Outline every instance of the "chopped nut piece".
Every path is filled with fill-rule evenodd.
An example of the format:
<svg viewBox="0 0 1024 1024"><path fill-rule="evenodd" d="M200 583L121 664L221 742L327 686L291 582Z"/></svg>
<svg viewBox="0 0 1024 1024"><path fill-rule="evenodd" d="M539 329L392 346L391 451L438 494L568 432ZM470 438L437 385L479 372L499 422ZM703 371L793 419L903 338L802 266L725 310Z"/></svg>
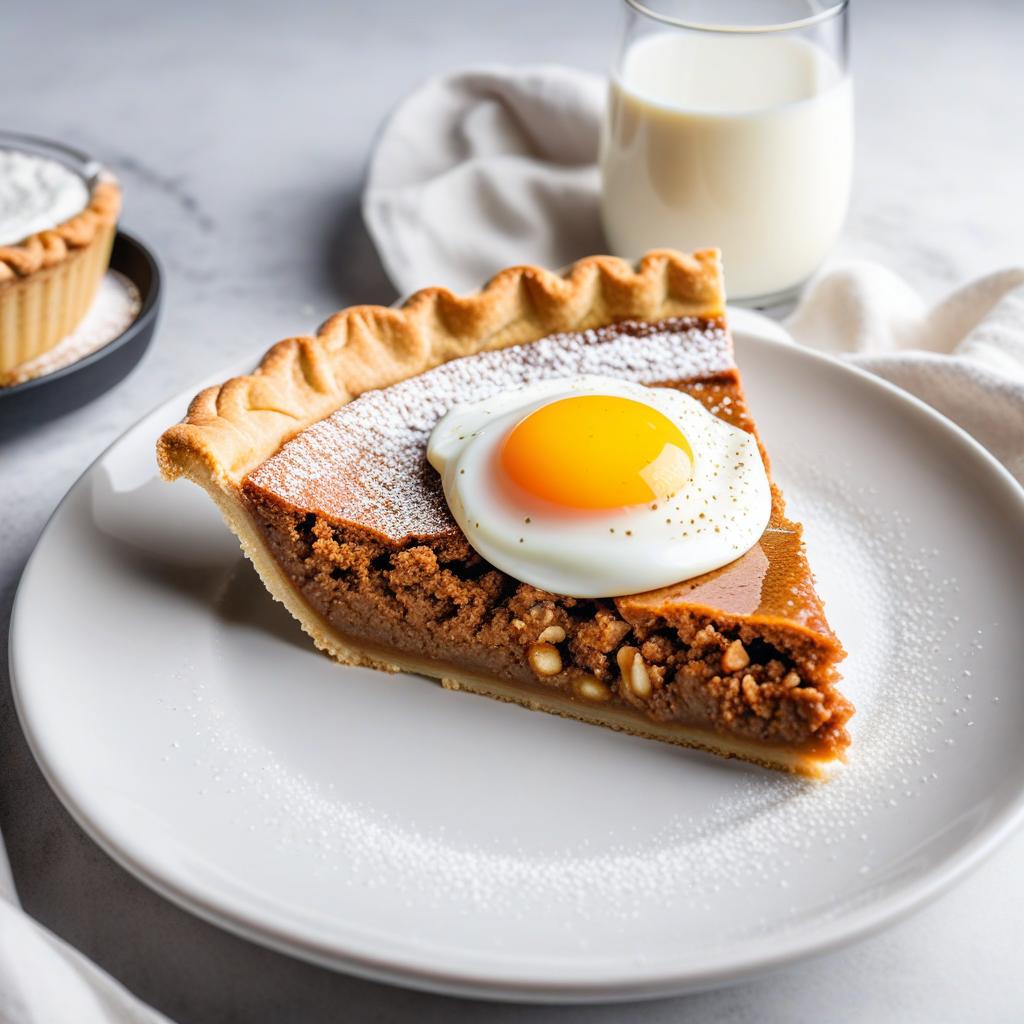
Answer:
<svg viewBox="0 0 1024 1024"><path fill-rule="evenodd" d="M574 690L576 695L584 699L596 702L605 702L610 699L611 693L607 686L594 677L590 676L582 676L574 681Z"/></svg>
<svg viewBox="0 0 1024 1024"><path fill-rule="evenodd" d="M636 648L631 646L622 646L616 653L616 659L620 672L625 679L628 675L634 659L638 652Z"/></svg>
<svg viewBox="0 0 1024 1024"><path fill-rule="evenodd" d="M629 686L638 697L643 698L649 697L652 691L651 680L643 658L638 652L633 659L630 669Z"/></svg>
<svg viewBox="0 0 1024 1024"><path fill-rule="evenodd" d="M538 642L555 644L564 641L566 636L565 630L560 626L556 625L552 625L545 628L540 634L538 638Z"/></svg>
<svg viewBox="0 0 1024 1024"><path fill-rule="evenodd" d="M722 657L721 663L723 671L728 672L735 672L745 668L750 664L750 659L741 641L737 639L732 642L726 649Z"/></svg>
<svg viewBox="0 0 1024 1024"><path fill-rule="evenodd" d="M538 603L529 609L526 614L530 620L543 626L549 625L554 618L554 611L550 603Z"/></svg>
<svg viewBox="0 0 1024 1024"><path fill-rule="evenodd" d="M632 697L643 699L650 697L652 690L652 682L648 668L641 654L634 646L624 646L617 651L616 660L621 674L622 682L620 693L628 699Z"/></svg>
<svg viewBox="0 0 1024 1024"><path fill-rule="evenodd" d="M527 656L530 667L537 676L545 678L557 675L562 669L562 658L557 649L549 643L534 643L528 648Z"/></svg>
<svg viewBox="0 0 1024 1024"><path fill-rule="evenodd" d="M786 674L782 681L783 685L788 689L797 688L800 684L801 680L799 674L792 670Z"/></svg>
<svg viewBox="0 0 1024 1024"><path fill-rule="evenodd" d="M747 674L743 676L741 685L744 697L749 704L753 706L758 702L758 687L754 675Z"/></svg>
<svg viewBox="0 0 1024 1024"><path fill-rule="evenodd" d="M518 631L524 630L526 624L523 620L518 618L511 619L511 626Z"/></svg>

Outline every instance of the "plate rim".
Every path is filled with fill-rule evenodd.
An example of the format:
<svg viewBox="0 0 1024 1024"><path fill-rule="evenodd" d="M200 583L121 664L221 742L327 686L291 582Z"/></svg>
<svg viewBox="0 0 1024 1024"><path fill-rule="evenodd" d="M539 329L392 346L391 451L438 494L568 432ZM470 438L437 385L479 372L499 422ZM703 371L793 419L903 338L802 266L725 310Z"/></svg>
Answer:
<svg viewBox="0 0 1024 1024"><path fill-rule="evenodd" d="M302 938L251 905L247 913L193 881L191 888L180 880L162 878L160 871L138 859L80 805L47 756L45 740L34 730L29 691L19 681L19 627L24 611L26 586L38 557L65 505L96 467L143 422L164 409L186 402L202 382L160 402L132 423L95 458L71 486L46 522L19 580L10 621L8 660L13 701L22 731L44 778L75 822L116 863L172 903L205 920L257 944L335 970L340 970L365 978L436 993L508 1001L547 1003L597 1003L656 998L708 989L762 975L805 959L812 959L872 935L924 906L971 872L1024 822L1024 784L998 814L943 862L881 898L828 920L773 938L772 950L756 949L739 960L721 959L716 967L644 970L636 965L619 975L586 981L528 977L522 968L505 973L468 963L455 968L438 964L428 953L389 957L334 945L329 948L315 936ZM985 469L1024 525L1024 489L998 460L963 429L923 401L886 380L831 355L781 340L776 331L758 335L754 318L744 317L745 323L733 332L756 344L788 351L852 376L945 434ZM227 376L250 364L249 358L231 361ZM223 372L205 379L221 379Z"/></svg>

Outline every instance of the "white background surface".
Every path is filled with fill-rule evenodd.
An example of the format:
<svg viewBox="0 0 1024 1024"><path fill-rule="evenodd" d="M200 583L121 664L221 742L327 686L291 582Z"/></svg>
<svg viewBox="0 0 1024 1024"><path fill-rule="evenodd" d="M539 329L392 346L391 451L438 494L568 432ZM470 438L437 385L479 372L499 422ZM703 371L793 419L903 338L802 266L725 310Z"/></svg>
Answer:
<svg viewBox="0 0 1024 1024"><path fill-rule="evenodd" d="M157 248L168 276L164 318L153 350L128 381L89 407L40 429L0 438L0 615L5 623L18 574L46 517L86 464L145 409L235 356L259 353L276 338L307 330L345 302L392 300L358 220L361 172L377 125L395 101L429 73L480 61L561 61L598 69L606 63L618 19L612 0L389 4L249 4L207 12L202 5L32 4L6 8L0 26L0 125L66 139L107 159L122 178L128 195L124 223ZM630 1008L527 1010L422 996L340 976L250 946L174 909L117 868L77 831L40 778L10 710L5 668L0 668L0 818L22 900L30 911L164 1011L185 1021L453 1020L458 1021L871 1021L1021 1020L1024 1002L1017 924L1024 901L1024 836L1018 836L961 887L912 920L845 952L730 990ZM1024 217L1021 195L1024 7L1014 3L928 4L854 0L854 58L858 103L858 163L853 206L842 251L883 260L931 296L964 279L1021 259Z"/></svg>

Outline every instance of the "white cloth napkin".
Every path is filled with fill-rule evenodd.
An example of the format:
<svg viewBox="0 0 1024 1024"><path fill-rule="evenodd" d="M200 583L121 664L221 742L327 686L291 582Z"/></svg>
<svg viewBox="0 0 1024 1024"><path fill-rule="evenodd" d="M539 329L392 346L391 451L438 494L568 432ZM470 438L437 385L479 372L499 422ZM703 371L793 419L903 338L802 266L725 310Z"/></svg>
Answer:
<svg viewBox="0 0 1024 1024"><path fill-rule="evenodd" d="M0 899L0 1019L7 1024L170 1024L167 1018L142 1003L117 982L75 949L39 925L13 905Z"/></svg>
<svg viewBox="0 0 1024 1024"><path fill-rule="evenodd" d="M605 85L600 77L558 66L472 70L431 80L399 105L379 137L371 162L363 206L364 218L389 277L403 295L425 285L444 285L455 291L471 291L504 266L525 262L556 268L605 248L596 205L598 175L595 162Z"/></svg>
<svg viewBox="0 0 1024 1024"><path fill-rule="evenodd" d="M878 264L862 262L835 268L814 282L785 326L796 341L838 355L918 396L971 434L1006 466L1019 482L1024 484L1024 268L1012 268L984 276L958 289L930 309L903 280Z"/></svg>
<svg viewBox="0 0 1024 1024"><path fill-rule="evenodd" d="M20 909L0 836L0 1023L5 1024L170 1024L167 1018L143 1004L117 982L82 954L38 923Z"/></svg>
<svg viewBox="0 0 1024 1024"><path fill-rule="evenodd" d="M606 248L599 223L596 154L606 86L600 77L561 66L487 67L439 77L428 82L397 107L380 136L370 166L363 204L364 219L391 280L403 295L432 283L470 292L503 266L529 262L556 268ZM813 282L786 327L795 341L846 358L919 396L971 433L1024 483L1024 267L1005 270L968 284L931 308L896 275L876 264L860 263L833 268Z"/></svg>

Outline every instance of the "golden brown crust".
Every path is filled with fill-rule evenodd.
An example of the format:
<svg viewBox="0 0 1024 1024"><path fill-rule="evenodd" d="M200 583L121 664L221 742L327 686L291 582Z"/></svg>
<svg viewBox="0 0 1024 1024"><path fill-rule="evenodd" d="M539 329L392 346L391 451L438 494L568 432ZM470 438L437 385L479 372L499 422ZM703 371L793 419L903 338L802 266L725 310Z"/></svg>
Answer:
<svg viewBox="0 0 1024 1024"><path fill-rule="evenodd" d="M649 252L635 268L615 257L599 256L580 260L562 276L535 266L511 267L497 274L479 293L460 297L443 288L428 288L414 294L398 309L359 305L333 315L314 336L287 339L272 347L254 372L201 392L192 402L184 421L163 433L156 450L161 471L168 480L182 475L229 489L292 436L366 390L388 386L451 359L488 349L535 340L558 331L586 328L631 318L648 320L688 315L712 318L725 313L719 253L711 249L686 256L666 249Z"/></svg>
<svg viewBox="0 0 1024 1024"><path fill-rule="evenodd" d="M83 211L53 228L35 233L14 245L0 246L0 291L7 285L13 286L38 271L55 267L92 243L97 237L106 233L117 221L121 207L121 190L116 180L104 171L93 185L89 203Z"/></svg>

